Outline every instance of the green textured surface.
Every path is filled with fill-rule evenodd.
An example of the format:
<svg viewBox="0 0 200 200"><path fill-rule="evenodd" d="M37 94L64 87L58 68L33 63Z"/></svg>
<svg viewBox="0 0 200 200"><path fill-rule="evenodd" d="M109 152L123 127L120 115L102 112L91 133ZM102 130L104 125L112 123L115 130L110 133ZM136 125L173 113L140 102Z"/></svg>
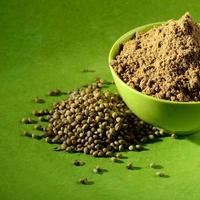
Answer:
<svg viewBox="0 0 200 200"><path fill-rule="evenodd" d="M38 106L32 103L31 99L38 95L48 100L44 105L38 105L42 108L49 105L55 101L54 97L50 98L45 95L49 89L58 87L62 89L72 89L91 81L97 76L105 78L111 78L107 63L108 53L113 43L119 36L135 27L145 24L179 17L188 9L196 20L200 22L200 6L199 1L172 1L166 0L158 1L121 1L117 0L111 1L83 1L79 0L71 1L61 0L57 1L33 0L27 1L23 0L13 1L0 0L0 42L1 46L0 55L0 95L1 99L0 108L0 189L0 200L23 200L36 199L41 200L46 199L59 200L66 199L75 200L90 199L103 200L112 199L116 200L120 199L163 200L173 199L180 200L195 200L200 199L200 187L199 183L200 177L200 138L199 134L180 140L173 140L167 137L161 142L148 145L149 150L139 153L133 152L127 153L128 159L124 159L124 163L119 164L111 163L109 159L99 159L79 154L69 154L52 151L52 145L19 136L21 130L25 129L26 125L20 125L19 120L24 116L28 116L32 110ZM149 162L155 162L162 165L164 170L170 177L166 178L155 177L154 170L148 168ZM84 175L96 183L88 186L79 185L76 181ZM98 164L109 171L101 175L95 175L90 171ZM139 170L127 171L124 164L129 161L133 161L136 166L143 167ZM83 159L87 164L79 168L71 166L71 161L78 158ZM80 73L81 69L88 66L96 69L96 73L84 74Z"/></svg>

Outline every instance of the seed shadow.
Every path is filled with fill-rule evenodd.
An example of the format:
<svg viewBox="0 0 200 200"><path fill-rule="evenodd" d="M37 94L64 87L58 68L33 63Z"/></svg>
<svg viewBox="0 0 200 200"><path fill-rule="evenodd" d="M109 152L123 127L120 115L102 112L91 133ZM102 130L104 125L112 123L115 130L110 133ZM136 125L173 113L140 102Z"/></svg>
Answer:
<svg viewBox="0 0 200 200"><path fill-rule="evenodd" d="M47 97L54 98L59 97L63 95L67 95L69 93L65 92L60 92L59 94L53 95L46 94Z"/></svg>
<svg viewBox="0 0 200 200"><path fill-rule="evenodd" d="M102 168L100 172L97 174L101 175L107 172L108 172L108 170L103 168Z"/></svg>
<svg viewBox="0 0 200 200"><path fill-rule="evenodd" d="M108 170L104 168L102 170L103 174L104 172L108 172Z"/></svg>
<svg viewBox="0 0 200 200"><path fill-rule="evenodd" d="M118 164L123 163L125 162L123 161L119 159L114 162L116 163L120 163Z"/></svg>
<svg viewBox="0 0 200 200"><path fill-rule="evenodd" d="M45 101L44 99L39 99L39 101L37 102L33 101L38 104L42 104L46 102Z"/></svg>
<svg viewBox="0 0 200 200"><path fill-rule="evenodd" d="M161 165L156 164L151 168L156 169L163 169L163 166Z"/></svg>
<svg viewBox="0 0 200 200"><path fill-rule="evenodd" d="M169 178L171 176L167 175L162 176L165 178Z"/></svg>
<svg viewBox="0 0 200 200"><path fill-rule="evenodd" d="M81 73L92 73L97 72L93 69L85 69L81 70Z"/></svg>
<svg viewBox="0 0 200 200"><path fill-rule="evenodd" d="M104 84L109 86L114 84L110 81L106 80L105 79Z"/></svg>
<svg viewBox="0 0 200 200"><path fill-rule="evenodd" d="M64 151L59 147L54 147L53 150L56 151Z"/></svg>
<svg viewBox="0 0 200 200"><path fill-rule="evenodd" d="M94 181L88 181L86 185L93 185L94 183Z"/></svg>
<svg viewBox="0 0 200 200"><path fill-rule="evenodd" d="M128 156L125 156L119 152L117 152L113 155L116 157L119 159L128 159ZM121 153L128 152L129 152L131 151L125 150ZM120 155L118 158L117 155L117 154L121 154Z"/></svg>
<svg viewBox="0 0 200 200"><path fill-rule="evenodd" d="M148 144L143 144L143 148L141 149L137 149L133 151L138 152L148 151L150 149L144 146Z"/></svg>
<svg viewBox="0 0 200 200"><path fill-rule="evenodd" d="M45 100L43 99L41 99L39 103L41 104L45 103Z"/></svg>
<svg viewBox="0 0 200 200"><path fill-rule="evenodd" d="M143 168L141 167L136 166L132 168L134 169L132 170L139 170Z"/></svg>
<svg viewBox="0 0 200 200"><path fill-rule="evenodd" d="M170 176L168 175L164 175L161 177L158 178L170 178Z"/></svg>
<svg viewBox="0 0 200 200"><path fill-rule="evenodd" d="M133 171L137 170L141 170L143 168L141 167L135 166L131 167L133 168L127 169Z"/></svg>
<svg viewBox="0 0 200 200"><path fill-rule="evenodd" d="M123 155L119 158L124 159L128 159L128 157L127 156L123 156Z"/></svg>
<svg viewBox="0 0 200 200"><path fill-rule="evenodd" d="M186 135L188 136L186 137L185 138L194 143L198 145L200 145L200 131L197 131L197 132L190 134Z"/></svg>
<svg viewBox="0 0 200 200"><path fill-rule="evenodd" d="M156 138L152 140L147 140L149 141L145 144L151 144L159 142L160 142L164 141L160 138Z"/></svg>
<svg viewBox="0 0 200 200"><path fill-rule="evenodd" d="M189 133L191 134L178 135L176 135L176 138L171 138L173 139L180 140L189 139L191 136L195 134L196 133Z"/></svg>
<svg viewBox="0 0 200 200"><path fill-rule="evenodd" d="M93 185L94 183L94 181L87 181L87 183L83 183L85 184L78 182L77 181L78 184L83 185Z"/></svg>
<svg viewBox="0 0 200 200"><path fill-rule="evenodd" d="M61 92L59 96L66 95L70 94L68 93L70 92Z"/></svg>
<svg viewBox="0 0 200 200"><path fill-rule="evenodd" d="M32 120L32 122L28 124L37 124L39 122L35 120Z"/></svg>

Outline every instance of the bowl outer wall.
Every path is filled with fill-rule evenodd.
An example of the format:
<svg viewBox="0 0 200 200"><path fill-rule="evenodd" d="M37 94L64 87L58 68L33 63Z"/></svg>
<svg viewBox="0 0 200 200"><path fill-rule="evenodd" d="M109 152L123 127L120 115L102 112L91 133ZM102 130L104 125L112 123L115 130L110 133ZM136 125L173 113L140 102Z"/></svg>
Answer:
<svg viewBox="0 0 200 200"><path fill-rule="evenodd" d="M127 105L134 114L146 122L158 127L162 128L168 132L174 132L183 134L185 133L187 134L195 131L200 130L200 102L175 102L164 100L158 99L141 93L133 89L121 80L114 70L110 65L111 60L119 53L120 45L127 41L132 37L135 32L144 32L148 30L154 26L158 26L164 22L159 22L157 23L150 24L136 28L128 32L121 37L116 41L111 49L109 56L109 64L111 72L117 88L122 98Z"/></svg>

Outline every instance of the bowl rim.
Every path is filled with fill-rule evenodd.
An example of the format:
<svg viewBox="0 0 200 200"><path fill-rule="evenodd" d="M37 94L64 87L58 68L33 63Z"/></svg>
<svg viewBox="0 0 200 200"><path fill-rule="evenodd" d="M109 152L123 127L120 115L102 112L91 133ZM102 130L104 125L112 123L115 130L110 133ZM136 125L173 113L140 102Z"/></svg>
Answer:
<svg viewBox="0 0 200 200"><path fill-rule="evenodd" d="M143 94L145 93L140 92L133 88L128 85L120 78L111 65L111 61L114 57L112 56L114 51L117 49L119 50L119 45L126 41L128 41L128 37L129 39L134 33L142 31L145 29L149 29L148 30L153 27L161 25L166 22L154 22L156 23L152 23L137 27L133 29L132 29L121 36L115 41L111 48L109 52L108 60L109 64L109 67L111 71L117 78L118 79L124 84L127 89L142 96L151 100L153 100L162 103L172 104L189 105L196 105L200 104L200 101L193 101L185 102L177 101L173 101L162 99L157 98L149 95Z"/></svg>

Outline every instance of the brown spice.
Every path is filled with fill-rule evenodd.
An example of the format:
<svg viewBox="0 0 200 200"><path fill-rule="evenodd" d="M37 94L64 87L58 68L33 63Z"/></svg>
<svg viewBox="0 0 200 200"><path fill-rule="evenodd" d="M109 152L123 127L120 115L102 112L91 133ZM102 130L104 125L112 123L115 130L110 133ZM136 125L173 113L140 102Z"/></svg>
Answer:
<svg viewBox="0 0 200 200"><path fill-rule="evenodd" d="M145 94L159 98L174 101L200 101L200 26L193 21L189 13L187 13L177 21L171 20L166 23L159 26L155 27L144 33L136 33L132 39L125 43L119 55L118 54L111 64L121 79L133 88Z"/></svg>

